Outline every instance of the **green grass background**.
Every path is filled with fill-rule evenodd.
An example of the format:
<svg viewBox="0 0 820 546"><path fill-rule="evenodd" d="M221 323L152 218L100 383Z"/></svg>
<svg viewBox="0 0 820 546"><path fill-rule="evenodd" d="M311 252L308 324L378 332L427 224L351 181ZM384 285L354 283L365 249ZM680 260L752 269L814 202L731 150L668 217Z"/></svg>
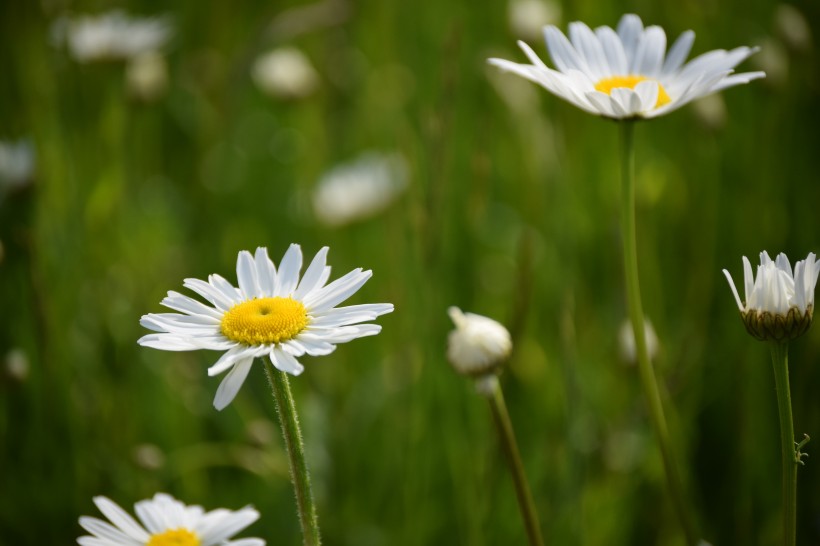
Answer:
<svg viewBox="0 0 820 546"><path fill-rule="evenodd" d="M507 3L358 1L348 3L346 20L282 41L265 29L296 2L76 2L46 0L5 2L0 7L0 138L31 137L37 149L35 185L0 201L0 358L16 347L27 354L30 375L22 381L3 370L0 387L0 544L69 544L82 533L77 517L97 514L90 498L103 493L126 507L161 490L208 508L254 505L263 515L244 535L265 537L271 545L301 542L274 407L258 362L236 400L221 413L210 405L219 380L205 375L217 352L170 353L138 347L140 315L159 311L166 290L182 290L182 280L217 272L234 281L236 252L266 245L277 262L292 241L309 255L328 244L335 277L359 265L375 275L350 302L393 302L397 311L380 319L382 334L342 346L329 357L303 359L307 371L292 382L303 425L325 543L331 545L524 544L525 536L485 402L445 362L448 305L492 316L513 330L516 350L502 381L548 543L562 545L681 545L635 369L619 360L616 333L625 317L618 217L619 175L617 125L588 115L485 64L488 56L523 60L507 21ZM717 130L700 123L691 106L637 128L639 258L645 307L662 341L657 363L673 437L704 537L717 545L774 545L779 538L780 468L776 404L768 347L746 335L721 269L742 280L741 256L784 251L793 261L820 249L819 58L814 48L799 54L784 48L785 76L726 90L727 123ZM168 52L170 87L160 101L142 105L127 96L121 63L80 65L49 43L49 26L58 15L101 12L115 6L140 15L170 14L177 32ZM774 1L582 2L564 2L562 20L614 25L627 10L665 28L671 39L690 27L698 33L693 52L778 41ZM409 162L410 189L387 214L332 230L316 223L309 206L309 191L326 169L368 150L400 151ZM322 76L319 92L302 101L275 101L257 91L248 72L255 56L279 44L302 47ZM820 329L791 344L791 379L796 433L820 438ZM820 543L820 473L813 441L807 466L799 470L799 544ZM820 39L820 4L803 0L795 3ZM496 89L505 83L521 93L511 109ZM542 42L531 44L546 59Z"/></svg>

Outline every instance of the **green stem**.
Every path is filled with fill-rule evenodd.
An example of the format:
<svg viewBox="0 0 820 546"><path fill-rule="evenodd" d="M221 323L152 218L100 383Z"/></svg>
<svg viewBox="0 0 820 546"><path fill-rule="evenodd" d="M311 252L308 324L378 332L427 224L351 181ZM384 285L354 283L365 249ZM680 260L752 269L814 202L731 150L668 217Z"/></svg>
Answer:
<svg viewBox="0 0 820 546"><path fill-rule="evenodd" d="M776 388L780 426L781 447L782 455L782 491L783 513L783 546L794 546L796 542L796 496L797 462L795 447L788 370L788 342L782 343L774 341L771 345L771 352Z"/></svg>
<svg viewBox="0 0 820 546"><path fill-rule="evenodd" d="M519 506L524 523L530 546L543 546L543 540L539 523L532 496L525 473L512 425L500 385L495 375L481 378L482 386L480 390L488 399L492 414L513 479Z"/></svg>
<svg viewBox="0 0 820 546"><path fill-rule="evenodd" d="M283 434L289 460L290 474L294 487L298 512L305 546L319 546L321 542L317 514L310 483L310 478L305 457L305 452L294 401L290 389L287 373L274 369L270 362L265 361L265 369L272 391Z"/></svg>
<svg viewBox="0 0 820 546"><path fill-rule="evenodd" d="M691 516L688 512L682 482L673 453L659 389L652 364L648 353L645 332L645 320L642 306L639 281L636 237L635 184L634 122L630 121L621 121L622 167L622 230L625 276L629 313L634 335L641 383L648 406L650 419L659 443L669 492L671 496L688 545L693 546L698 543Z"/></svg>

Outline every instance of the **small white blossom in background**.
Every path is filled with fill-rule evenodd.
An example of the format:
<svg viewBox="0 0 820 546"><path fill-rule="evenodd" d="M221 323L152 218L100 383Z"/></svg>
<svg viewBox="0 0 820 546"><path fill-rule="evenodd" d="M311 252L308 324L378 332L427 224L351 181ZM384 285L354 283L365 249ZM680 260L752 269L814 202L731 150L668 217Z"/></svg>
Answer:
<svg viewBox="0 0 820 546"><path fill-rule="evenodd" d="M166 91L168 84L168 72L166 60L160 53L153 51L136 56L129 61L126 70L126 82L129 93L134 97L145 102L150 102L156 100Z"/></svg>
<svg viewBox="0 0 820 546"><path fill-rule="evenodd" d="M712 131L718 131L724 128L728 118L728 114L725 102L722 95L718 94L713 94L697 100L692 103L693 112L698 121L706 128Z"/></svg>
<svg viewBox="0 0 820 546"><path fill-rule="evenodd" d="M275 98L290 99L296 99L308 96L317 89L320 81L319 75L305 54L293 47L283 47L271 51L259 57L254 63L252 69L252 76L255 83L263 92Z"/></svg>
<svg viewBox="0 0 820 546"><path fill-rule="evenodd" d="M384 154L373 152L368 152L361 155L351 162L336 166L322 176L313 191L312 200L314 214L318 221L327 226L338 227L374 216L386 209L403 193L407 186L407 166L405 161L399 154Z"/></svg>
<svg viewBox="0 0 820 546"><path fill-rule="evenodd" d="M548 25L556 25L560 23L562 11L560 4L550 0L510 0L508 4L508 16L510 28L514 36L524 39L533 40L542 36L543 28Z"/></svg>
<svg viewBox="0 0 820 546"><path fill-rule="evenodd" d="M0 193L6 190L18 189L26 186L33 181L35 168L35 154L34 147L29 140L20 140L15 142L0 141Z"/></svg>
<svg viewBox="0 0 820 546"><path fill-rule="evenodd" d="M265 546L265 541L258 538L228 539L259 519L259 513L250 506L236 511L221 509L205 512L201 506L188 506L164 493L158 493L151 499L135 503L135 509L139 522L111 500L103 496L94 497L94 503L111 523L92 517L84 516L79 519L80 525L94 536L84 536L77 539L77 543L82 546L133 546L137 545L214 546Z"/></svg>
<svg viewBox="0 0 820 546"><path fill-rule="evenodd" d="M19 382L23 382L28 378L30 370L29 360L27 354L21 348L15 348L10 350L9 350L5 357L5 370L7 375L11 378Z"/></svg>
<svg viewBox="0 0 820 546"><path fill-rule="evenodd" d="M161 50L168 42L172 35L172 27L165 17L140 18L128 16L121 11L117 10L94 16L81 16L74 18L60 18L52 26L52 38L59 45L65 44L73 58L80 63L120 60L128 60L143 54Z"/></svg>
<svg viewBox="0 0 820 546"><path fill-rule="evenodd" d="M812 46L812 37L810 27L803 13L794 6L789 4L782 4L777 7L775 14L775 24L778 35L792 51L799 53L805 53L810 51Z"/></svg>
<svg viewBox="0 0 820 546"><path fill-rule="evenodd" d="M782 341L798 337L807 331L811 324L813 312L814 292L820 270L820 262L815 261L815 253L809 253L806 259L795 263L794 271L784 253L779 254L774 262L763 250L760 254L760 264L755 275L748 259L743 256L745 297L745 301L741 300L733 279L727 270L723 270L734 296L747 331L757 339Z"/></svg>
<svg viewBox="0 0 820 546"><path fill-rule="evenodd" d="M637 354L634 333L631 322L628 318L622 324L618 333L618 343L620 355L623 361L630 364L637 363ZM654 360L657 355L659 347L659 342L657 336L651 323L647 320L644 325L647 350L650 360Z"/></svg>
<svg viewBox="0 0 820 546"><path fill-rule="evenodd" d="M783 87L788 83L790 58L785 47L780 41L770 37L765 37L760 40L761 46L761 53L755 57L751 61L755 68L765 71L767 76L764 84L770 87L779 88Z"/></svg>
<svg viewBox="0 0 820 546"><path fill-rule="evenodd" d="M512 341L508 330L500 323L487 317L472 313L465 313L456 307L449 307L448 313L456 327L448 336L447 358L459 374L478 377L491 374L509 357L512 349Z"/></svg>

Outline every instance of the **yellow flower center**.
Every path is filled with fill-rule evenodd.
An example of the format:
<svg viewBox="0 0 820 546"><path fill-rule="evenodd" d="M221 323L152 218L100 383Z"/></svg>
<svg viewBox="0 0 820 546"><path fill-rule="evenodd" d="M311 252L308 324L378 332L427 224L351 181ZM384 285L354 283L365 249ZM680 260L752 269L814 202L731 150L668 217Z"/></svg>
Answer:
<svg viewBox="0 0 820 546"><path fill-rule="evenodd" d="M192 532L186 529L180 528L181 529L170 530L157 534L152 535L145 546L200 546L201 543L198 537Z"/></svg>
<svg viewBox="0 0 820 546"><path fill-rule="evenodd" d="M634 75L629 75L625 76L615 76L608 78L604 78L595 84L595 89L610 96L612 90L616 88L625 88L634 89L639 83L651 79L644 76ZM658 97L654 108L658 108L671 102L671 99L660 82L658 82Z"/></svg>
<svg viewBox="0 0 820 546"><path fill-rule="evenodd" d="M233 341L249 345L273 344L292 339L308 325L308 319L306 310L302 302L290 298L271 297L267 298L256 298L235 305L223 315L221 322L221 330L222 334Z"/></svg>

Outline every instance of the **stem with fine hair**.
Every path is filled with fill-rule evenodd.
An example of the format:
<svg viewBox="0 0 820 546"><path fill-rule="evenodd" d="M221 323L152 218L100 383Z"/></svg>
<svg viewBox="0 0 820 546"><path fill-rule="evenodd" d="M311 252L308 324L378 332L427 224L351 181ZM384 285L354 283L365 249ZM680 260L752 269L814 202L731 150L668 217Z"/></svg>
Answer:
<svg viewBox="0 0 820 546"><path fill-rule="evenodd" d="M284 438L285 445L289 460L290 475L295 491L296 503L303 536L303 542L305 546L319 546L321 542L316 509L311 487L309 473L305 457L305 452L296 409L286 373L275 369L269 361L265 360L265 369L272 391Z"/></svg>
<svg viewBox="0 0 820 546"><path fill-rule="evenodd" d="M797 469L799 458L795 448L788 370L788 342L781 342L773 341L770 345L775 379L780 427L782 462L782 491L783 513L783 546L794 546L796 542L796 491Z"/></svg>
<svg viewBox="0 0 820 546"><path fill-rule="evenodd" d="M636 235L635 188L634 121L621 121L622 183L622 209L621 216L625 277L629 314L634 335L640 379L648 407L651 422L658 441L663 462L668 488L688 545L693 546L698 543L691 516L688 511L682 482L673 453L659 389L652 364L648 352L645 331L645 321L642 305L639 282Z"/></svg>
<svg viewBox="0 0 820 546"><path fill-rule="evenodd" d="M519 508L521 512L530 546L540 546L544 544L538 519L529 485L526 476L512 425L500 385L496 375L480 379L482 385L479 390L488 400L492 414L513 479L515 487Z"/></svg>

